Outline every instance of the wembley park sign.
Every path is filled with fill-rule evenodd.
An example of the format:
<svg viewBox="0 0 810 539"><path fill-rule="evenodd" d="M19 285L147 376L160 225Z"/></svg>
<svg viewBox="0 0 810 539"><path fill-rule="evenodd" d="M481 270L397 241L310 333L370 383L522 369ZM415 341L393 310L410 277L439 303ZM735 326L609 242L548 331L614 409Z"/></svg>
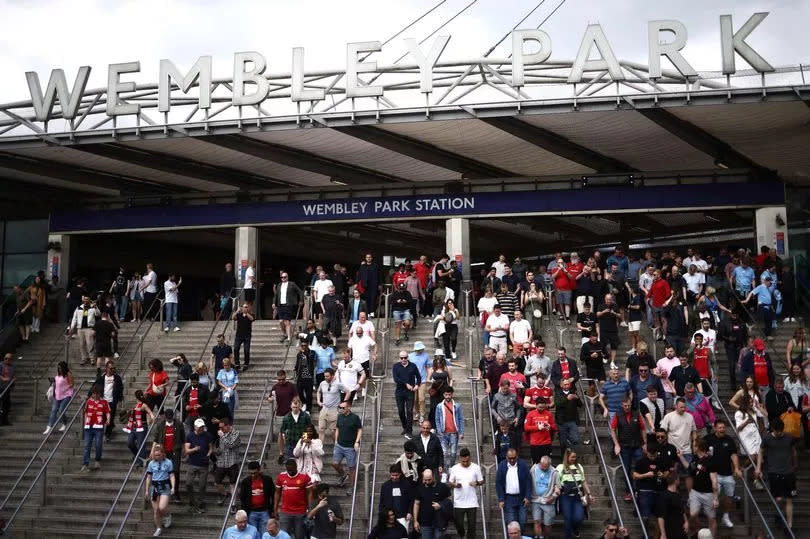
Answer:
<svg viewBox="0 0 810 539"><path fill-rule="evenodd" d="M63 69L53 69L44 92L37 72L27 72L26 76L36 121L48 121L52 116L55 103L58 97L61 118L71 120L80 114L84 95L91 71L91 66L81 66L78 71L73 87L69 89ZM205 112L212 107L212 56L201 56L187 72L182 73L171 59L160 60L157 86L159 112L168 113L172 105L172 92L178 90L187 93L194 87L198 87L197 107ZM682 77L689 81L698 79L698 74L681 53L687 42L687 28L679 20L656 20L648 22L649 80L656 80L668 76L662 71L661 58L666 57ZM233 75L227 85L233 107L256 106L262 103L275 86L268 71L268 61L260 52L235 52L233 59ZM568 73L566 83L582 83L585 72L604 71L614 81L623 81L625 76L606 34L599 23L586 26L579 49ZM746 42L746 38L768 16L767 11L753 14L735 33L731 15L720 15L722 73L729 76L736 73L735 52L759 73L773 72L774 68ZM505 79L508 85L518 90L527 85L526 67L548 62L552 52L552 38L541 29L518 29L511 33L511 59L501 61L511 66L510 77ZM346 98L383 98L385 87L361 80L361 75L382 74L387 69L368 59L369 55L382 49L380 41L347 43L344 89ZM124 96L139 88L134 81L123 80L125 76L140 72L140 61L132 61L107 65L106 114L111 117L139 114L140 104L127 101ZM434 68L443 64L439 61L451 36L437 36L427 51L421 48L415 39L405 39L414 70L419 72L418 91L427 94L433 92ZM289 80L289 97L293 102L316 102L324 100L333 87L317 87L305 81L304 47L292 49L291 71L283 76ZM470 63L488 63L491 59L477 59Z"/></svg>

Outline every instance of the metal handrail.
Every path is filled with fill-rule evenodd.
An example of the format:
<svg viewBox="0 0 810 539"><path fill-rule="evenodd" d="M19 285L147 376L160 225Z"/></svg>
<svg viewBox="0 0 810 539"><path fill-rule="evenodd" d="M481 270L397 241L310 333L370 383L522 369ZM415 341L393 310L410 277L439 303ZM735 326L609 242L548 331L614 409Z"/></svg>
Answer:
<svg viewBox="0 0 810 539"><path fill-rule="evenodd" d="M237 477L236 485L232 485L232 491L218 535L215 537L222 537L228 524L230 514L230 510L234 503L238 489L238 485L248 459L248 455L265 401L266 397L271 386L272 378L267 379L260 402L256 412L250 434L247 441Z"/></svg>
<svg viewBox="0 0 810 539"><path fill-rule="evenodd" d="M43 368L37 368L36 371L38 371L36 375L32 376L32 380L35 382L46 377L56 361L64 347L69 347L69 338L61 331L51 342L46 349L46 352L40 357L47 357L47 365ZM54 351L56 345L61 345Z"/></svg>
<svg viewBox="0 0 810 539"><path fill-rule="evenodd" d="M351 509L347 537L352 537L352 531L354 524L354 520L356 504L356 500L358 481L359 477L360 457L362 449L362 443L357 451L356 460L355 474L352 492ZM361 419L361 429L364 429L368 401L370 400L368 393L364 399L363 408Z"/></svg>
<svg viewBox="0 0 810 539"><path fill-rule="evenodd" d="M258 425L258 421L264 404L271 389L272 378L270 377L266 382L260 402L257 410L240 465L237 477L241 478L243 473L249 451ZM262 448L259 459L259 463L263 465L268 445L270 438L273 433L273 425L276 418L276 408L275 403L272 403L267 431L262 444ZM230 511L235 501L237 488L234 488L227 506L224 513L223 524L220 530L218 537L222 537L230 516ZM288 346L285 351L285 355L281 368L284 369L288 360L290 350L294 347ZM297 323L304 304L299 304L295 320L290 321L293 325ZM308 409L307 413L312 413Z"/></svg>
<svg viewBox="0 0 810 539"><path fill-rule="evenodd" d="M586 411L586 416L591 428L591 432L605 479L607 483L610 497L613 505L613 508L619 522L620 527L624 527L624 524L615 490L615 486L611 478L605 458L592 413L590 403L584 407ZM577 384L580 391L584 395L584 389L581 382L586 379L581 378ZM639 509L634 496L633 500L637 516L640 515ZM641 523L641 528L645 537L648 537L645 525ZM623 463L621 468L624 470ZM625 470L625 477L627 475Z"/></svg>
<svg viewBox="0 0 810 539"><path fill-rule="evenodd" d="M8 391L10 391L12 387L16 382L16 377L10 381L2 391L0 391L0 399L2 399Z"/></svg>
<svg viewBox="0 0 810 539"><path fill-rule="evenodd" d="M495 453L496 445L496 435L494 423L490 417L491 438L492 442L493 454L495 454L496 472L497 474L497 467L499 464ZM499 503L499 507L501 518L503 537L507 537L507 530L504 510ZM489 402L487 402L487 409L490 410Z"/></svg>
<svg viewBox="0 0 810 539"><path fill-rule="evenodd" d="M377 414L376 429L374 436L374 448L372 455L378 455L382 416L382 410L383 408L381 400L383 393L384 378L380 377L376 387L375 405L376 409L374 413ZM371 493L369 502L368 521L367 532L370 536L372 528L374 506L376 489L377 469L378 458L375 458L372 468L372 474Z"/></svg>
<svg viewBox="0 0 810 539"><path fill-rule="evenodd" d="M764 526L768 534L772 539L776 539L776 537L768 525L767 520L761 510L753 495L753 493L744 478L741 482L748 497L753 503L754 507ZM776 510L777 514L788 531L791 538L796 539L791 528L789 527L785 516L772 494L767 484L763 481L761 481L763 489L769 500ZM725 406L721 403L719 407L725 418L728 426L732 429L736 437L740 441L739 445L750 462L754 465L756 464L750 454L742 443L740 435L735 423L726 411ZM717 384L711 384L714 394L717 394Z"/></svg>
<svg viewBox="0 0 810 539"><path fill-rule="evenodd" d="M157 421L153 421L148 427L143 440L135 454L128 470L115 497L114 498L97 534L97 538L101 539L102 535L105 530L133 472L143 450L143 449L150 440L150 436ZM140 493L140 488L144 481L146 476L145 468L142 477L124 516L118 529L116 534L116 538L120 537L133 508L135 501ZM159 416L166 404L167 400L172 393L171 389L179 385L180 380L176 380L170 384L159 406L154 412L155 416ZM177 399L174 404L173 408L176 412L177 405L182 402L182 399ZM189 382L188 380L181 380L184 382L183 390L184 392Z"/></svg>
<svg viewBox="0 0 810 539"><path fill-rule="evenodd" d="M469 376L468 379L470 383L471 390L472 412L473 427L475 439L475 446L476 462L480 470L481 466L480 444L477 411L478 404L477 395L477 384L478 378L474 376ZM479 489L481 519L483 535L483 539L487 539L488 535L488 531L485 512L485 507L486 501L484 497L484 489L482 485L477 488Z"/></svg>
<svg viewBox="0 0 810 539"><path fill-rule="evenodd" d="M118 369L119 375L124 376L128 370L132 363L137 351L143 346L143 339L151 330L157 318L149 318L151 312L154 306L158 306L160 316L162 317L165 291L161 290L156 297L145 313L143 313L136 329L124 347L120 355L121 358L129 357L126 365L122 369ZM143 334L139 338L138 336L147 318L149 322L148 326ZM131 355L129 353L131 345L137 339L139 343Z"/></svg>
<svg viewBox="0 0 810 539"><path fill-rule="evenodd" d="M220 311L219 317L215 320L210 332L207 338L205 343L201 349L200 354L196 363L195 364L202 362L206 352L210 344L212 338L220 322L224 320L226 321L226 331L227 329L227 323L228 319L222 317L222 311ZM231 312L233 315L233 309L236 298L231 298L232 292L238 288L233 286L228 293L228 297L231 301Z"/></svg>
<svg viewBox="0 0 810 539"><path fill-rule="evenodd" d="M42 449L49 440L54 431L52 429L43 439L14 483L3 500L0 504L0 510L4 509L11 496L23 479L25 475L31 467ZM84 381L76 388L74 388L73 394L67 404L57 418L56 423L63 419L68 409L75 399L82 391L85 385L93 382ZM0 397L11 387L11 383L0 395Z"/></svg>
<svg viewBox="0 0 810 539"><path fill-rule="evenodd" d="M7 532L11 526L14 519L26 502L37 483L46 471L47 467L70 431L71 428L76 419L83 412L83 407L78 407L73 414L66 428L62 433L58 441L45 460L12 514L6 522L1 533ZM78 393L78 391L74 391L74 398ZM60 417L64 417L64 412ZM45 491L43 486L43 493Z"/></svg>

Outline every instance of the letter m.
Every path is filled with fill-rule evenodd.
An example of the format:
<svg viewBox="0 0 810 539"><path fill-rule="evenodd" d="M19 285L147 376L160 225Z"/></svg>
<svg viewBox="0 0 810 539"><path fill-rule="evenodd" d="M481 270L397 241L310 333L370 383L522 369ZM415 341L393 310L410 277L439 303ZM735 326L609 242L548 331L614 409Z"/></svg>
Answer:
<svg viewBox="0 0 810 539"><path fill-rule="evenodd" d="M89 66L81 66L76 77L72 92L68 90L64 71L60 69L53 69L43 96L38 74L34 71L26 72L26 77L36 118L39 121L47 121L51 115L57 95L59 100L63 119L73 119L77 114L81 99L86 87L91 69Z"/></svg>
<svg viewBox="0 0 810 539"><path fill-rule="evenodd" d="M211 105L212 56L201 56L189 71L187 75L183 76L171 60L166 59L160 60L160 67L158 87L158 112L169 112L170 106L171 83L172 79L178 82L179 87L182 92L187 93L195 83L199 82L199 109L209 109Z"/></svg>

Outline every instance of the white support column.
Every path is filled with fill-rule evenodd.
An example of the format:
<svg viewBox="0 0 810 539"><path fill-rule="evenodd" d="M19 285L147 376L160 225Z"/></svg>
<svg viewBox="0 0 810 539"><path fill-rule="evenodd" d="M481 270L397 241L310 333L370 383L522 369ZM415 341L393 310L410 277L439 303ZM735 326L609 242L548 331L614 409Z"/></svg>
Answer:
<svg viewBox="0 0 810 539"><path fill-rule="evenodd" d="M755 214L756 240L756 252L758 252L761 246L766 245L777 252L778 256L782 258L789 256L787 220L787 210L785 206L773 206L756 209Z"/></svg>
<svg viewBox="0 0 810 539"><path fill-rule="evenodd" d="M236 273L236 277L237 287L241 288L244 284L244 278L248 265L252 260L255 273L258 300L254 306L254 312L258 314L258 308L260 301L258 285L260 273L259 266L258 229L255 227L236 227L235 234L234 266Z"/></svg>
<svg viewBox="0 0 810 539"><path fill-rule="evenodd" d="M465 218L451 218L446 221L446 250L451 260L456 260L461 267L462 275L464 280L469 280L471 277L470 265L471 261L470 252L469 229L469 220Z"/></svg>
<svg viewBox="0 0 810 539"><path fill-rule="evenodd" d="M46 277L50 279L56 275L62 288L69 289L70 261L71 236L66 234L49 234L48 239L49 246L47 262L48 268Z"/></svg>

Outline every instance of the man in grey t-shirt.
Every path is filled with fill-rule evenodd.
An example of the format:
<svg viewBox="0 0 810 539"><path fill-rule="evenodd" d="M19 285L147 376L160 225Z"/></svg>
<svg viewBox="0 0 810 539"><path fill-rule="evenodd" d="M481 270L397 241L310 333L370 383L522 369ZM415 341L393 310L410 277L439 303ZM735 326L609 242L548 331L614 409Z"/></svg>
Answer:
<svg viewBox="0 0 810 539"><path fill-rule="evenodd" d="M320 409L318 421L318 434L320 438L324 443L334 438L334 433L336 426L338 411L338 406L341 400L341 392L344 387L336 380L333 368L327 368L323 373L324 379L318 387L316 398Z"/></svg>
<svg viewBox="0 0 810 539"><path fill-rule="evenodd" d="M779 503L785 502L785 516L788 526L792 528L793 520L793 504L792 499L796 494L796 482L797 456L793 436L784 432L784 424L781 418L776 418L771 421L772 433L763 437L761 449L758 455L755 472L756 477L762 477L762 467L763 453L766 457L766 469L768 482L771 493Z"/></svg>

